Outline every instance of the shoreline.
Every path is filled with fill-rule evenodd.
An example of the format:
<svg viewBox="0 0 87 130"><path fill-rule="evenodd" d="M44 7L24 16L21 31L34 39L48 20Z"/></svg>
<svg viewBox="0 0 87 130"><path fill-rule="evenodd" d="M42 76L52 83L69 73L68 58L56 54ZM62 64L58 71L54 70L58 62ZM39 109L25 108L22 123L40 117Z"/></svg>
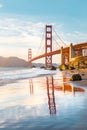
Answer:
<svg viewBox="0 0 87 130"><path fill-rule="evenodd" d="M74 84L77 82L78 84L78 81L70 81L71 76L74 74L80 74L82 78L82 82L85 80L87 80L87 69L78 69L80 70L77 69L75 70L68 70L62 71L58 70L54 71L51 70L49 71L53 73L45 74L40 74L28 77L22 77L21 75L21 78L13 79L14 78L10 79L0 79L0 87L5 85L15 83L20 81L21 80L30 79L44 77L51 76L56 77L54 76L58 77L57 76L59 77L60 78L59 79L63 79L63 76L65 80L66 78L66 81L62 81L67 83L69 83L67 82ZM58 74L59 72L61 76L60 77L59 76L58 75L57 72Z"/></svg>
<svg viewBox="0 0 87 130"><path fill-rule="evenodd" d="M13 83L4 85L4 87L0 87L0 105L1 103L0 112L0 129L8 130L12 130L12 129L16 130L20 130L24 129L29 130L35 130L35 128L40 129L48 129L47 125L51 130L51 128L56 129L54 128L59 129L59 127L63 129L67 126L66 125L73 128L73 124L79 128L79 126L76 121L76 119L79 123L82 123L83 118L84 119L83 126L86 122L86 117L85 119L84 114L86 114L86 111L87 105L83 102L87 100L87 87L77 85L83 82L84 83L82 79L82 81L78 81L72 82L67 79L61 72L57 72L57 74L55 75L49 75L26 79L18 80L18 82ZM62 126L62 122L65 122L63 125ZM66 123L66 118L67 118L67 122ZM69 122L72 121L72 124ZM63 78L61 77L64 76ZM79 116L79 120L78 119ZM52 126L53 123L53 127Z"/></svg>

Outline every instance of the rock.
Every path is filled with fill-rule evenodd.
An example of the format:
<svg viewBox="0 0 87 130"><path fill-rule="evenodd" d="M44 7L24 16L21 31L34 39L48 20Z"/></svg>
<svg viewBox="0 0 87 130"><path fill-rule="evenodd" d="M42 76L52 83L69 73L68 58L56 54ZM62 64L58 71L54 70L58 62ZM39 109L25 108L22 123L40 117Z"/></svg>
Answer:
<svg viewBox="0 0 87 130"><path fill-rule="evenodd" d="M45 68L45 66L41 66L40 68Z"/></svg>
<svg viewBox="0 0 87 130"><path fill-rule="evenodd" d="M68 65L64 64L63 64L59 66L59 68L61 71L66 70L68 69Z"/></svg>
<svg viewBox="0 0 87 130"><path fill-rule="evenodd" d="M55 66L51 66L50 69L51 70L56 70L56 67Z"/></svg>
<svg viewBox="0 0 87 130"><path fill-rule="evenodd" d="M80 74L73 74L71 78L70 77L70 81L77 81L82 80L82 78Z"/></svg>

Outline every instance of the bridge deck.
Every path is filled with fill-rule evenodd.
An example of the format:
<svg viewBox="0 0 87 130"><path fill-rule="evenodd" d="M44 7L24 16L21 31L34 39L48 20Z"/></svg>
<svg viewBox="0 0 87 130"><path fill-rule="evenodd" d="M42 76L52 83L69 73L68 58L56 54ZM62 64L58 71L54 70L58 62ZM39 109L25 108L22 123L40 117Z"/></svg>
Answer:
<svg viewBox="0 0 87 130"><path fill-rule="evenodd" d="M60 54L61 53L61 49L58 50L57 50L47 53L48 54L45 53L41 55L35 57L30 60L30 62L31 62L38 59L48 56L53 55ZM87 42L83 43L79 43L74 45L73 46L75 50L80 48L84 49L82 48L87 48ZM64 49L63 47L63 51L64 53L67 52L69 53L69 47L65 47Z"/></svg>

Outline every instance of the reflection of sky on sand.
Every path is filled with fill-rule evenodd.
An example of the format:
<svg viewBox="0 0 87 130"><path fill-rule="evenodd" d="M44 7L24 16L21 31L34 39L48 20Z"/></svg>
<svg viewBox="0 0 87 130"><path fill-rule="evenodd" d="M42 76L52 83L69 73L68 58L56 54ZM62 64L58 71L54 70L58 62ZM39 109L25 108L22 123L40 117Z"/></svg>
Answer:
<svg viewBox="0 0 87 130"><path fill-rule="evenodd" d="M20 105L29 106L39 105L43 103L43 95L40 94L40 89L37 87L35 87L34 90L36 94L30 96L29 91L29 80L25 80L21 81L19 83L15 83L10 85L5 86L2 88L0 88L0 103L4 103L3 104L2 108L4 105L6 108L6 103L8 107L9 106L13 104L13 106L19 105L20 103ZM40 98L37 97L39 94ZM37 84L33 84L35 85L37 86Z"/></svg>
<svg viewBox="0 0 87 130"><path fill-rule="evenodd" d="M12 122L11 120L16 121L21 120L19 119L24 118L28 116L40 116L42 112L43 113L45 114L42 116L44 116L49 113L45 112L47 111L44 106L45 101L44 100L43 95L45 93L40 94L40 90L37 86L37 83L33 84L37 87L34 88L34 90L36 94L30 96L29 91L29 80L23 80L18 83L10 84L6 86L0 88L0 105L1 103L0 112L0 123L1 123L3 119L5 121L10 120L10 122ZM39 94L39 99L38 97Z"/></svg>
<svg viewBox="0 0 87 130"><path fill-rule="evenodd" d="M87 128L86 125L86 119L85 117L87 116L86 112L87 104L86 106L87 96L87 90L84 86L84 91L80 91L72 88L79 88L78 84L76 86L74 81L74 84L68 81L67 83L65 79L61 79L62 75L61 76L57 75L54 76L51 76L35 78L31 79L21 80L18 82L13 84L9 84L0 88L0 128L6 128L6 130L17 129L22 129L24 128L32 130L36 129L38 130L38 128L42 130L46 128L52 130L53 127L53 129L62 128L71 128L75 127L79 128L81 122L83 126ZM78 127L76 122L80 121ZM50 114L56 115L51 117L50 118ZM81 89L83 87L81 86L80 86ZM64 84L62 81L64 80ZM78 82L82 82L84 81L80 81Z"/></svg>

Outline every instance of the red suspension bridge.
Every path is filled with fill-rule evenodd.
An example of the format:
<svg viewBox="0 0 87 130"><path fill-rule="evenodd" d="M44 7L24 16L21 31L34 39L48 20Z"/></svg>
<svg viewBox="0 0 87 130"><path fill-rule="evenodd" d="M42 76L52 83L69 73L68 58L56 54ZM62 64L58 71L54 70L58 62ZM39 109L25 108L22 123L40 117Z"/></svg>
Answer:
<svg viewBox="0 0 87 130"><path fill-rule="evenodd" d="M32 57L32 50L30 49L28 49L28 62L31 63L33 63L31 62L39 59L42 58L46 57L45 58L45 67L47 68L51 66L52 66L52 56L54 55L61 54L61 64L65 64L67 62L71 61L72 58L79 56L87 56L87 42L83 43L79 43L74 45L72 43L69 45L66 44L60 37L55 31L55 33L59 39L60 41L61 39L62 44L60 45L61 44L57 42L53 37L52 32L53 34L53 30L52 25L46 25L45 28L45 53L38 55L39 56ZM53 38L55 41L55 42L57 45L59 49L55 50L53 50L52 46L53 48L52 44Z"/></svg>

